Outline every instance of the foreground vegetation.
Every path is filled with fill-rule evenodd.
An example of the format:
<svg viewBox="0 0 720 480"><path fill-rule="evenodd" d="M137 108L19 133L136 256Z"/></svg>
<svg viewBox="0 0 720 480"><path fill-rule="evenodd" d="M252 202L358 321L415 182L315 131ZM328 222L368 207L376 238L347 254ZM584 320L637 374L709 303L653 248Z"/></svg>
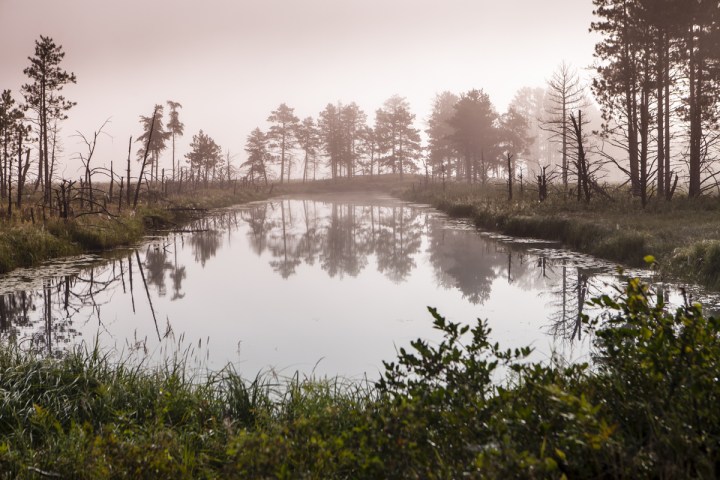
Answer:
<svg viewBox="0 0 720 480"><path fill-rule="evenodd" d="M607 197L598 198L587 204L563 198L561 193L555 192L542 202L537 201L537 193L526 191L523 197L516 192L513 202L507 200L507 185L489 185L485 187L453 183L441 184L426 184L418 182L414 187L405 191L401 196L408 200L427 203L453 216L470 218L479 228L497 231L508 235L538 238L562 242L566 247L631 266L642 266L644 256L652 253L657 259L660 272L702 284L713 289L720 289L720 232L718 220L720 205L715 198L704 197L693 199L679 197L670 202L660 199L652 200L643 208L639 200L633 198L623 190L610 190Z"/></svg>
<svg viewBox="0 0 720 480"><path fill-rule="evenodd" d="M584 318L585 328L594 332L595 354L593 364L528 363L529 348L506 352L491 342L489 328L480 320L471 327L449 322L431 308L435 327L444 333L439 345L417 340L390 362L378 383L294 378L283 381L268 375L245 381L232 367L202 377L190 371L182 358L155 369L115 361L100 352L79 350L60 359L45 358L9 344L0 349L0 478L366 478L638 478L716 478L720 459L720 417L716 408L720 393L720 321L703 316L700 305L686 305L672 312L641 283L632 279L617 298L605 296L591 301L605 311L601 320Z"/></svg>

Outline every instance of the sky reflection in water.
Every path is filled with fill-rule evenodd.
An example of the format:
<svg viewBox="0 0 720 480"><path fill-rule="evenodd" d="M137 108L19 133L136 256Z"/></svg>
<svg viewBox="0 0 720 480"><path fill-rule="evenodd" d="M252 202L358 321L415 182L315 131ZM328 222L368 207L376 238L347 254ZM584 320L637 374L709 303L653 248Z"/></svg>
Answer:
<svg viewBox="0 0 720 480"><path fill-rule="evenodd" d="M578 313L585 300L617 281L612 264L531 241L515 241L478 232L464 222L450 219L429 208L380 197L344 198L280 199L223 210L192 225L193 233L178 233L149 240L134 250L117 251L103 257L90 255L56 262L42 268L17 271L0 279L0 334L57 354L78 343L99 341L102 346L154 362L175 354L186 355L193 365L220 368L230 361L247 377L270 368L282 375L303 374L376 378L384 360L394 360L396 349L416 338L437 339L425 306L434 306L452 321L471 322L476 318L488 319L495 339L504 347L534 346L536 359L548 358L553 351L574 359L586 357L589 343L578 328Z"/></svg>

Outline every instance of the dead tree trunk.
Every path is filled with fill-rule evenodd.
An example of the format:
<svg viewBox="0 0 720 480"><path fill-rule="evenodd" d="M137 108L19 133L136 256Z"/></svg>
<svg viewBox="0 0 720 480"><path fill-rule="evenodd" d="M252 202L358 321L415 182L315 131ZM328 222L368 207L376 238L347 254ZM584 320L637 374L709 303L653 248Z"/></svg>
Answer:
<svg viewBox="0 0 720 480"><path fill-rule="evenodd" d="M513 154L506 152L507 167L508 175L508 201L512 201L513 193L513 175L512 160Z"/></svg>
<svg viewBox="0 0 720 480"><path fill-rule="evenodd" d="M131 135L129 142L127 162L127 167L126 198L126 203L129 207L130 204L131 192L131 182L130 171L131 165L130 161L132 142L132 137Z"/></svg>
<svg viewBox="0 0 720 480"><path fill-rule="evenodd" d="M152 121L144 154L140 172L135 193L133 204L133 209L135 209L138 203L139 193L146 164L149 152L149 148L154 128L156 115L157 115L158 107L156 107L153 112Z"/></svg>

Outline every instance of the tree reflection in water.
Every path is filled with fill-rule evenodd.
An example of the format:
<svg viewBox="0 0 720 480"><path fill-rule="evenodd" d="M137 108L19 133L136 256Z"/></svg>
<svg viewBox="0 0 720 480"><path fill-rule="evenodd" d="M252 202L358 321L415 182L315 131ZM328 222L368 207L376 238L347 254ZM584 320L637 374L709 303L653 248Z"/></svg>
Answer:
<svg viewBox="0 0 720 480"><path fill-rule="evenodd" d="M355 277L368 266L370 256L375 256L378 270L397 283L404 281L415 266L414 256L421 250L422 224L419 210L402 205L384 206L349 203L325 203L306 200L282 200L257 205L243 211L243 218L250 227L248 232L251 248L260 255L266 248L274 258L269 263L284 279L296 274L296 268L301 264L314 265L317 260L322 268L331 278Z"/></svg>
<svg viewBox="0 0 720 480"><path fill-rule="evenodd" d="M138 254L122 253L70 275L51 275L25 279L19 285L11 284L16 290L0 295L0 339L18 342L24 346L56 356L62 353L69 344L74 344L80 334L76 324L83 325L90 321L97 322L100 331L104 330L102 310L112 302L116 291L129 292L134 312L135 306L134 283L138 278L137 273L143 273ZM165 293L164 279L166 270L173 271L173 265L166 260L166 252L162 244L154 243L147 247L144 261L148 274L144 288L154 285L160 297ZM148 302L152 300L148 291Z"/></svg>
<svg viewBox="0 0 720 480"><path fill-rule="evenodd" d="M503 250L498 248L497 244L486 242L479 244L475 236L469 235L466 230L446 228L445 223L437 219L430 222L429 235L429 245L430 259L433 265L437 283L445 288L456 288L461 291L463 297L474 304L482 304L489 298L493 281L498 275L507 259L507 253Z"/></svg>
<svg viewBox="0 0 720 480"><path fill-rule="evenodd" d="M204 267L207 261L216 255L219 247L221 246L222 240L219 230L225 222L221 221L223 216L211 216L197 221L195 224L195 231L189 238L189 242L191 246L196 262L198 262Z"/></svg>
<svg viewBox="0 0 720 480"><path fill-rule="evenodd" d="M548 305L549 328L554 336L577 340L581 333L579 320L585 308L585 300L598 292L594 284L598 271L581 262L556 257L533 244L493 240L479 233L470 225L449 219L434 211L396 201L375 198L371 200L333 201L279 199L222 211L197 221L184 232L149 241L138 249L118 253L76 267L71 274L44 274L10 284L0 277L0 338L21 340L54 355L76 340L82 326L97 322L99 332L109 331L103 323L106 309L118 316L119 307L106 308L108 302L125 303L124 318L135 313L147 336L165 338L172 329L166 325L169 301L200 310L215 300L194 296L196 286L185 280L202 270L209 282L228 271L222 259L261 259L247 270L241 265L231 273L251 282L262 269L270 269L283 279L302 277L311 267L334 279L352 278L375 271L402 288L440 287L475 305L487 304L496 289L506 292L530 291L551 298ZM222 252L220 265L208 263L226 247L234 252ZM214 296L225 287L206 284ZM410 282L415 272L422 272L418 282Z"/></svg>
<svg viewBox="0 0 720 480"><path fill-rule="evenodd" d="M178 235L173 235L173 244L174 260L170 277L171 277L173 284L173 295L170 300L178 300L185 297L185 293L181 293L182 287L182 281L187 277L186 267L178 264L177 256L178 248ZM181 247L184 245L183 237L180 235Z"/></svg>
<svg viewBox="0 0 720 480"><path fill-rule="evenodd" d="M603 283L593 282L603 271L597 268L582 267L574 264L570 265L566 259L562 259L548 269L559 279L551 290L552 301L550 307L551 312L549 320L550 331L554 337L570 340L581 340L582 334L582 316L585 311L587 302L591 297L601 293Z"/></svg>
<svg viewBox="0 0 720 480"><path fill-rule="evenodd" d="M147 281L149 285L153 285L157 288L158 296L162 297L166 295L165 276L165 271L173 271L173 264L169 262L167 246L158 242L147 246L144 263L147 274Z"/></svg>

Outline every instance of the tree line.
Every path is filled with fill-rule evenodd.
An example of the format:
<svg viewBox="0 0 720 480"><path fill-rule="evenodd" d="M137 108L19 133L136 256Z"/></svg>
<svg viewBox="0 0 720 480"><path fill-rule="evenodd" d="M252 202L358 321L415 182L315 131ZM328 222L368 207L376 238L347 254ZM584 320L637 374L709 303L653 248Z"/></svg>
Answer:
<svg viewBox="0 0 720 480"><path fill-rule="evenodd" d="M91 134L75 132L74 136L80 139L83 150L74 154L83 166L80 178L67 178L60 173L60 159L63 152L61 126L76 103L66 98L63 91L66 86L77 83L76 75L63 69L64 49L50 37L41 36L35 43L34 55L28 57L29 65L23 71L28 81L20 87L20 96L14 96L11 90L5 88L0 94L0 200L4 205L0 212L6 217L13 217L13 209L22 210L24 199L28 198L46 214L68 218L78 208L84 213L110 213L110 202L117 201L117 211L125 204L136 208L141 188L167 191L166 183L187 181L197 185L198 181L229 180L232 172L229 152L225 154L213 139L202 130L193 136L189 151L184 156L187 165L182 166L176 155L176 140L184 135L184 125L180 120L181 103L169 100L164 104L155 105L151 115L139 117L142 132L134 141L140 145L135 158L140 167L140 174L131 175L131 155L133 140L130 136L126 169L116 167L113 162L99 166L95 154L98 141L104 135L109 119ZM172 153L172 170L166 174L160 167L160 157L169 147ZM169 111L167 122L163 119L165 105ZM34 209L30 210L34 221Z"/></svg>
<svg viewBox="0 0 720 480"><path fill-rule="evenodd" d="M118 187L118 209L124 202L135 207L141 188L167 191L167 186L237 180L255 184L284 183L294 179L306 181L320 177L349 178L360 175L423 173L427 179L485 184L490 179L506 181L510 200L516 187L533 183L539 199L544 200L553 184L565 196L587 201L594 195L606 195L606 175L618 173L644 206L651 197L671 199L679 185L691 198L719 189L717 159L720 152L720 7L710 1L654 0L593 0L595 20L589 29L601 35L595 48L594 79L585 85L573 67L562 62L543 87L519 89L505 111L499 112L483 89L437 93L423 133L407 99L397 94L387 99L372 117L355 103L329 103L315 117L297 118L293 108L283 103L269 114L265 131L255 128L246 138L244 159L238 169L231 165L231 158L204 129L193 136L182 165L176 151L176 141L185 134L180 117L181 103L171 100L155 106L150 116L139 116L142 132L135 140L140 174L131 175L131 137L126 169L102 166L92 157L107 121L91 135L75 132L86 148L75 154L85 169L78 179L60 178L59 159L63 151L60 126L76 103L64 97L64 88L77 82L76 76L62 67L65 52L51 37L41 36L24 72L27 78L17 98L7 89L0 92L0 198L3 215L9 216L29 198L67 218L74 203L87 210L104 211ZM167 174L161 167L161 156L171 147L172 168Z"/></svg>
<svg viewBox="0 0 720 480"><path fill-rule="evenodd" d="M627 175L633 192L645 202L650 195L671 198L680 174L686 177L688 196L695 197L717 187L718 130L720 79L720 9L717 2L670 0L660 2L648 0L593 0L597 21L592 23L591 30L602 34L602 39L595 48L597 78L593 81L592 90L603 111L603 137L621 148L625 153L623 161L613 158L613 163Z"/></svg>
<svg viewBox="0 0 720 480"><path fill-rule="evenodd" d="M595 20L589 29L602 35L595 48L594 76L590 84L584 84L573 67L562 62L543 88L524 88L519 90L504 113L499 114L482 88L461 93L443 92L435 96L426 128L427 143L423 147L408 102L400 96L391 97L375 112L374 125L368 125L368 116L355 104L328 104L315 119L309 117L300 122L292 108L282 103L267 119L270 125L266 133L256 128L247 139L247 169L252 180L268 181L268 164L280 165L280 182L288 180L297 149L303 180L314 178L319 164L324 165L332 178L367 174L421 172L430 177L484 183L490 178L505 178L511 198L514 182L531 173L536 179L540 201L546 197L548 184L556 180L565 195L571 194L586 202L594 195L608 195L601 184L607 173L619 173L631 191L645 205L650 197L671 199L681 181L689 196L695 197L719 188L717 162L720 151L719 107L720 79L720 10L716 2L668 0L593 0Z"/></svg>

